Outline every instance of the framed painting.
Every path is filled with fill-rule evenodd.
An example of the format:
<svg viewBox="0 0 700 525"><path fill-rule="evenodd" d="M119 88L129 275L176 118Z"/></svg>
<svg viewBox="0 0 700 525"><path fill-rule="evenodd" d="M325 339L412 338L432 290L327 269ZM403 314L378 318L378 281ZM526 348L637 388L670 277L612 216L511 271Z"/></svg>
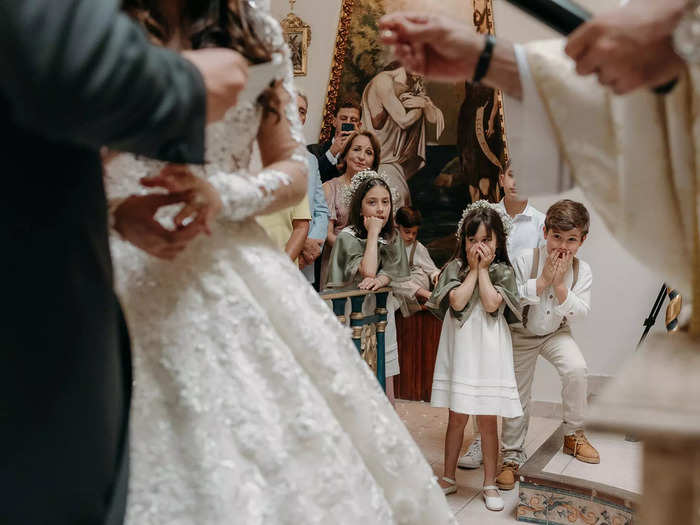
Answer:
<svg viewBox="0 0 700 525"><path fill-rule="evenodd" d="M334 129L335 108L347 100L355 101L362 109L362 126L375 134L381 146L380 169L399 193L403 203L409 203L420 210L424 219L419 235L438 265L446 261L453 251L455 226L465 206L476 199L500 200L498 177L505 153L500 93L482 85L433 83L408 73L378 41L378 21L383 14L402 9L442 13L475 25L480 32L494 32L491 0L343 0L326 98L320 142L329 141ZM391 83L393 90L385 88Z"/></svg>
<svg viewBox="0 0 700 525"><path fill-rule="evenodd" d="M290 49L294 72L294 76L303 76L307 75L308 67L308 50L311 40L311 27L293 13L289 13L280 23L283 30L284 37Z"/></svg>

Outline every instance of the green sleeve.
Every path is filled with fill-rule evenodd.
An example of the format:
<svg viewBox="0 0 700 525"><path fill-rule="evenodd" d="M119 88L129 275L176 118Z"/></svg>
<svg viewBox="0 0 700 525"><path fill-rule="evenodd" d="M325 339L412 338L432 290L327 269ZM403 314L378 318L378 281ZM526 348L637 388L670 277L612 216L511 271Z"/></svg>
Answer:
<svg viewBox="0 0 700 525"><path fill-rule="evenodd" d="M520 298L518 292L516 279L514 270L511 266L504 263L495 263L489 269L489 276L494 287L503 298L503 309L507 308L510 313L505 313L506 317L510 318L512 314L517 320L521 320Z"/></svg>
<svg viewBox="0 0 700 525"><path fill-rule="evenodd" d="M410 269L404 243L400 236L396 234L393 240L386 244L380 243L379 248L379 254L380 262L378 275L386 275L390 277L393 282L401 282L410 279Z"/></svg>
<svg viewBox="0 0 700 525"><path fill-rule="evenodd" d="M364 254L366 241L358 238L345 231L341 231L337 237L332 250L330 260L327 287L332 288L343 288L352 286L357 280L358 270Z"/></svg>
<svg viewBox="0 0 700 525"><path fill-rule="evenodd" d="M443 320L449 308L451 309L449 302L449 293L463 282L465 276L459 261L453 260L444 267L441 272L438 281L426 306L431 312L439 318ZM478 290L475 286L474 292L464 309L458 312L452 309L453 316L462 324L467 319L478 299Z"/></svg>

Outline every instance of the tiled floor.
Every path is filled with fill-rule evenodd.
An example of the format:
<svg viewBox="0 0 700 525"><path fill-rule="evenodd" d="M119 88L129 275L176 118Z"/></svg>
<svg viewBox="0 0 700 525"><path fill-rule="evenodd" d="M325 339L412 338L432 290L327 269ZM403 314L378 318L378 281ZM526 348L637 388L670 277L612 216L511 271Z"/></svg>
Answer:
<svg viewBox="0 0 700 525"><path fill-rule="evenodd" d="M493 512L486 509L481 498L480 489L483 483L483 469L469 470L458 469L457 475L458 493L448 496L448 501L461 525L472 525L511 524L515 523L514 511L517 501L517 485L514 490L502 492L507 507L501 512ZM437 475L442 476L444 439L447 422L447 409L437 409L431 407L426 403L397 400L397 411ZM526 443L526 453L531 454L553 433L560 424L559 420L553 419L533 417L530 424L528 437ZM473 435L466 434L463 453L472 441Z"/></svg>
<svg viewBox="0 0 700 525"><path fill-rule="evenodd" d="M592 444L598 449L601 457L601 463L597 465L587 464L576 460L571 456L566 455L559 451L550 461L543 470L548 472L586 480L623 489L641 495L642 473L642 442L627 442L622 435L591 432L587 432L587 436Z"/></svg>

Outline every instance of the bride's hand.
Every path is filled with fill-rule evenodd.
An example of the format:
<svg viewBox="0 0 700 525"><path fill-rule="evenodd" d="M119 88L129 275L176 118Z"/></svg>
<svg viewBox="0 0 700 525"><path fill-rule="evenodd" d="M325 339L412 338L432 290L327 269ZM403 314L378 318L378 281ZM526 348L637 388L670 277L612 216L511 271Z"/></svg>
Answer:
<svg viewBox="0 0 700 525"><path fill-rule="evenodd" d="M157 175L141 178L141 185L148 187L159 187L164 188L171 192L178 192L189 191L193 193L193 197L173 219L176 226L181 229L185 226L185 222L189 217L192 221L202 219L206 234L211 234L211 225L222 206L220 198L214 187L206 181L192 174L185 165L169 164Z"/></svg>
<svg viewBox="0 0 700 525"><path fill-rule="evenodd" d="M172 231L165 228L153 217L161 207L181 203L186 203L193 198L191 192L174 192L166 194L132 195L120 203L113 211L114 223L114 229L127 241L153 256L164 259L171 260L176 256L198 235L204 231L203 219L197 219L187 226L176 231Z"/></svg>

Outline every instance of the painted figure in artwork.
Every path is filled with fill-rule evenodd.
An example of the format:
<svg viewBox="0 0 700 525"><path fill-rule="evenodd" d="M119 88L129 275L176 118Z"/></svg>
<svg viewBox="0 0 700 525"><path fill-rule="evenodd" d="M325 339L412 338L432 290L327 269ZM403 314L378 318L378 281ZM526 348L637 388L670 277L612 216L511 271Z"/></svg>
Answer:
<svg viewBox="0 0 700 525"><path fill-rule="evenodd" d="M380 161L379 171L387 176L391 183L400 192L398 207L410 204L411 198L407 180L425 165L426 153L426 121L436 125L436 141L444 129L444 117L442 112L426 94L421 78L409 74L396 62L392 62L371 79L365 88L362 97L363 126L374 133L380 142L382 154Z"/></svg>

